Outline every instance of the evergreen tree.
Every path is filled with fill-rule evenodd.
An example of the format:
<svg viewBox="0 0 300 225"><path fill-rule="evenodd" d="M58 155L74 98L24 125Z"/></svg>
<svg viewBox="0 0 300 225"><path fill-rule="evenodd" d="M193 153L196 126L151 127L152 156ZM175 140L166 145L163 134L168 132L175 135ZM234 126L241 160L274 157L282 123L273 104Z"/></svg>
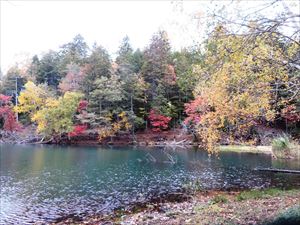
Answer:
<svg viewBox="0 0 300 225"><path fill-rule="evenodd" d="M35 81L37 77L40 72L40 61L37 55L34 55L31 61L31 64L30 64L27 72L30 77L31 77L33 81Z"/></svg>
<svg viewBox="0 0 300 225"><path fill-rule="evenodd" d="M36 79L37 83L45 83L50 86L57 88L58 85L60 81L62 75L59 71L59 67L60 59L58 53L54 51L51 50L45 54L41 59L39 62L35 59L35 65L40 69L37 69L37 74Z"/></svg>
<svg viewBox="0 0 300 225"><path fill-rule="evenodd" d="M133 50L129 42L129 39L127 35L123 40L118 52L118 55L116 59L117 68L116 73L120 76L122 80L126 80L130 79L130 77L134 72L134 68L132 63L133 55Z"/></svg>
<svg viewBox="0 0 300 225"><path fill-rule="evenodd" d="M148 100L156 104L151 106L158 108L161 103L158 99L166 96L162 96L157 92L158 85L162 83L164 78L167 73L168 64L170 57L170 49L171 49L167 34L165 31L160 31L152 37L150 45L146 50L144 56L144 62L141 71L141 73L145 81L149 84L149 88L147 92ZM147 111L150 110L148 105Z"/></svg>
<svg viewBox="0 0 300 225"><path fill-rule="evenodd" d="M171 49L167 34L165 31L160 31L152 37L150 45L146 50L144 56L144 62L142 68L142 74L146 82L150 83L151 84L150 93L152 97L155 95L155 90L157 86L162 80L164 78L167 71L167 67L170 59L170 49Z"/></svg>
<svg viewBox="0 0 300 225"><path fill-rule="evenodd" d="M83 82L83 90L87 98L89 98L91 93L92 92L98 88L98 87L95 83L96 80L102 77L104 77L108 78L111 76L112 72L112 66L110 57L107 51L101 46L97 46L95 43L91 54L88 58L87 60L88 64L86 72L86 75Z"/></svg>
<svg viewBox="0 0 300 225"><path fill-rule="evenodd" d="M117 109L118 109L118 103L119 103L124 99L124 95L122 87L122 82L117 75L113 75L109 77L103 76L95 80L95 88L91 93L90 102L90 106L93 111L101 116L107 115Z"/></svg>
<svg viewBox="0 0 300 225"><path fill-rule="evenodd" d="M78 34L73 38L72 42L70 42L61 46L60 56L61 60L61 69L65 69L65 67L69 64L74 64L83 65L86 61L87 56L88 52L88 46L83 37L79 34Z"/></svg>
<svg viewBox="0 0 300 225"><path fill-rule="evenodd" d="M13 66L7 71L7 72L5 76L4 75L1 84L1 93L6 94L4 95L12 96L12 102L15 103L16 85L17 87L17 93L19 94L23 86L26 81L26 79L24 79L21 71L18 67L17 65ZM16 83L17 81L17 85Z"/></svg>
<svg viewBox="0 0 300 225"><path fill-rule="evenodd" d="M137 74L140 73L144 62L144 53L139 49L137 49L137 50L133 52L132 59L131 63L133 67L133 72Z"/></svg>

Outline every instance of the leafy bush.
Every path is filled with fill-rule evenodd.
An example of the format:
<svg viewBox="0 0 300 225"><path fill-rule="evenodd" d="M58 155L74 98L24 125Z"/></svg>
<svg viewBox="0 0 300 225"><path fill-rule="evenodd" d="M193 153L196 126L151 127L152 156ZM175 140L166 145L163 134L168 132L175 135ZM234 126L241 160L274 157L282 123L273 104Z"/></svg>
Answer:
<svg viewBox="0 0 300 225"><path fill-rule="evenodd" d="M134 119L133 124L134 122L134 129L137 130L141 130L145 129L146 125L146 124L143 118L135 116Z"/></svg>
<svg viewBox="0 0 300 225"><path fill-rule="evenodd" d="M271 196L276 196L280 195L281 192L282 194L282 190L274 188L269 188L271 189L259 190L254 190L244 191L238 194L237 196L237 200L240 201L250 199L256 199L267 198Z"/></svg>
<svg viewBox="0 0 300 225"><path fill-rule="evenodd" d="M283 136L276 138L272 141L272 149L275 156L279 158L291 158L295 157L300 153L300 149L299 146L298 146L291 141L287 135L283 135Z"/></svg>
<svg viewBox="0 0 300 225"><path fill-rule="evenodd" d="M285 135L274 139L272 142L272 149L277 150L284 150L289 149L291 144L289 139L288 136Z"/></svg>
<svg viewBox="0 0 300 225"><path fill-rule="evenodd" d="M267 225L279 225L283 224L288 225L300 224L300 205L298 205L290 208L282 213L276 218L272 221L265 224Z"/></svg>
<svg viewBox="0 0 300 225"><path fill-rule="evenodd" d="M219 195L215 196L212 200L212 204L221 203L227 203L228 202L228 198L227 200L226 196L222 195Z"/></svg>
<svg viewBox="0 0 300 225"><path fill-rule="evenodd" d="M169 123L170 122L172 118L164 115L159 114L158 112L153 109L152 108L148 117L149 120L152 127L152 131L159 132L159 131L168 129Z"/></svg>

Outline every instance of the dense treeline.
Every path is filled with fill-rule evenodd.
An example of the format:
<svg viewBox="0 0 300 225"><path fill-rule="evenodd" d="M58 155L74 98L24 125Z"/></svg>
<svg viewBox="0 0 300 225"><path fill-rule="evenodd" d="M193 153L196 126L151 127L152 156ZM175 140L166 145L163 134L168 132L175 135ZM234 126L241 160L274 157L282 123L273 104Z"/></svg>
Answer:
<svg viewBox="0 0 300 225"><path fill-rule="evenodd" d="M266 126L275 126L286 129L296 136L299 132L300 112L300 91L299 40L284 38L275 27L267 32L255 32L266 28L254 23L241 34L233 33L228 25L219 23L215 26L202 47L188 48L173 52L167 34L164 30L154 34L149 45L143 50L132 48L128 36L123 40L114 61L104 47L95 44L90 48L80 34L69 43L62 45L59 51L50 51L40 57L36 55L27 66L21 68L17 66L11 68L1 79L1 93L14 96L11 102L15 102L14 89L18 86L18 106L13 110L18 111L22 124L37 123L37 131L46 137L59 138L63 135L76 136L88 130L97 131L99 140L123 131L129 132L134 136L135 131L150 128L157 132L176 127L184 127L195 135L197 139L210 149L226 134L230 140L241 139L254 143L259 143L255 134L255 126L259 124ZM5 116L2 116L2 127L5 122Z"/></svg>
<svg viewBox="0 0 300 225"><path fill-rule="evenodd" d="M14 109L20 112L21 122L37 122L39 131L47 135L69 133L73 128L64 121L61 128L55 129L49 127L50 121L41 121L36 117L42 117L42 114L46 114L46 108L55 108L48 105L58 105L50 101L58 101L57 98L63 98L69 93L81 93L79 100L87 102L86 107L81 114L75 111L72 120L79 125L85 125L87 129L95 129L104 135L110 135L122 129L134 131L140 129L145 129L149 125L155 130L159 131L180 125L184 117L184 104L193 99L192 93L194 82L190 82L193 64L199 63L201 58L196 50L190 51L186 49L179 52L172 52L166 31L161 31L153 35L149 46L143 51L132 48L128 37L124 38L118 51L116 59L113 61L105 48L96 44L89 48L82 36L78 35L69 43L62 45L59 51L50 51L40 57L35 55L28 66L22 68L15 66L8 70L1 83L1 93L12 96L15 103L15 78L18 77L18 107ZM124 116L127 122L125 127L119 126ZM62 117L51 118L57 125ZM48 130L43 130L44 125ZM70 104L66 102L64 107Z"/></svg>

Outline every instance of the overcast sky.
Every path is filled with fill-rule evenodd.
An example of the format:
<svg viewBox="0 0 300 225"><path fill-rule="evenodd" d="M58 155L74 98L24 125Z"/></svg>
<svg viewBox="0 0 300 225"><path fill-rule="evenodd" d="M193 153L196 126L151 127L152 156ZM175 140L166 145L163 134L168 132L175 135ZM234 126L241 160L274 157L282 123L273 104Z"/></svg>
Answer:
<svg viewBox="0 0 300 225"><path fill-rule="evenodd" d="M26 57L30 57L34 54L40 54L50 49L57 50L59 46L72 40L75 35L79 33L82 35L90 46L96 41L99 44L104 46L112 55L116 52L123 37L128 35L134 48L144 48L149 42L152 35L160 29L166 29L168 32L173 45L179 48L183 45L188 45L192 43L186 32L179 31L177 21L183 22L188 20L187 16L182 15L178 9L178 4L167 1L160 2L156 1L72 1L1 1L1 66L3 73L10 66ZM199 2L189 2L186 8L193 11L194 5L199 5Z"/></svg>
<svg viewBox="0 0 300 225"><path fill-rule="evenodd" d="M26 58L30 58L35 54L40 54L50 49L57 50L61 45L71 41L76 34L80 33L85 39L90 47L95 42L103 46L113 55L117 50L123 37L128 35L134 48L144 48L149 42L152 35L160 29L165 29L168 33L172 46L178 49L182 47L192 45L194 41L200 41L201 37L206 29L191 19L196 12L204 15L207 9L219 4L229 4L233 1L199 1L177 1L173 2L169 1L88 1L60 1L56 0L48 1L31 1L25 0L21 1L5 0L0 0L1 12L1 21L0 58L1 68L4 73L12 65ZM246 9L252 5L256 5L259 1L248 2L240 1L239 7ZM194 29L197 24L198 28Z"/></svg>

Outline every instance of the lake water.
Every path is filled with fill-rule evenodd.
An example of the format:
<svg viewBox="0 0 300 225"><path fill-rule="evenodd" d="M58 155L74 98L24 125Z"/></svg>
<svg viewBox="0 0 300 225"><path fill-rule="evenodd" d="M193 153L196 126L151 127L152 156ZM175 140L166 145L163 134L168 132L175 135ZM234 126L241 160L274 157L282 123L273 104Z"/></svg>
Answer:
<svg viewBox="0 0 300 225"><path fill-rule="evenodd" d="M45 146L15 145L0 145L1 171L0 177L1 187L0 224L28 224L36 222L50 222L69 215L91 215L125 206L135 202L146 200L156 195L180 190L185 184L192 180L198 180L202 188L213 189L280 187L300 187L300 175L281 174L253 171L255 167L275 167L289 169L300 169L300 160L290 161L273 161L270 155L228 152L209 157L205 151L185 150L174 150L154 149L150 150L129 148L75 147Z"/></svg>

